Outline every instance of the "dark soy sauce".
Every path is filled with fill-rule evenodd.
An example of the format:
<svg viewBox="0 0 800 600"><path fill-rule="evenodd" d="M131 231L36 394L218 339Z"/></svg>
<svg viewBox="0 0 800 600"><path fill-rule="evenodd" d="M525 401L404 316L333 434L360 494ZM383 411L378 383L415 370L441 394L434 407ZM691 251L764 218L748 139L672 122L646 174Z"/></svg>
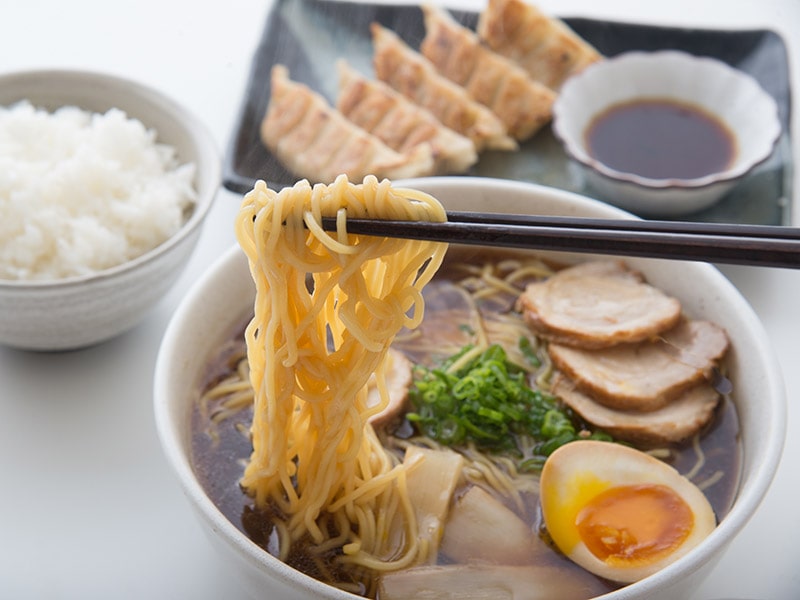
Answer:
<svg viewBox="0 0 800 600"><path fill-rule="evenodd" d="M589 154L607 166L619 171L656 179L694 179L725 170L732 162L736 149L734 136L720 119L692 105L669 100L647 99L614 105L593 119L586 131L586 141Z"/></svg>

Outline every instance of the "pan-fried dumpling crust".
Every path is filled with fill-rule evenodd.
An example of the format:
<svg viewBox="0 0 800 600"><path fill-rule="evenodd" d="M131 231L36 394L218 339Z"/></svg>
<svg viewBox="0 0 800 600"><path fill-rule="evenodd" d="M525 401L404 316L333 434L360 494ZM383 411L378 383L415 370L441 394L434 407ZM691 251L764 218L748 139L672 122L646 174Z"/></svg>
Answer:
<svg viewBox="0 0 800 600"><path fill-rule="evenodd" d="M332 182L339 174L346 174L350 180L361 180L368 174L390 179L428 175L433 172L433 160L430 146L420 145L407 155L396 152L375 137L349 121L338 111L331 107L325 99L304 85L290 80L287 67L275 64L271 73L271 97L260 130L262 141L284 166L298 176L313 182Z"/></svg>
<svg viewBox="0 0 800 600"><path fill-rule="evenodd" d="M445 11L431 5L424 5L422 9L425 17L426 34L419 51L435 66L439 73L466 89L471 97L489 108L500 118L510 135L521 141L528 139L551 119L551 108L556 96L554 91L529 77L527 72L510 60L483 45L477 35L469 29L460 25Z"/></svg>
<svg viewBox="0 0 800 600"><path fill-rule="evenodd" d="M599 52L561 21L544 14L540 10L523 0L489 0L486 9L480 14L477 30L479 36L495 51L513 60L529 73L530 77L557 91L566 79L602 57Z"/></svg>
<svg viewBox="0 0 800 600"><path fill-rule="evenodd" d="M436 69L427 59L407 45L392 31L374 22L371 26L374 47L373 64L377 77L414 102L430 111L444 125L471 139L479 152L485 149L506 150L516 150L518 146L515 140L508 135L500 119L486 107L471 98L463 88L437 73Z"/></svg>
<svg viewBox="0 0 800 600"><path fill-rule="evenodd" d="M435 164L434 169L435 174L461 173L469 169L478 159L475 146L471 140L444 126L428 111L418 106L383 82L369 79L354 69L343 60L337 62L339 77L339 93L336 108L349 120L380 139L391 148L403 154L408 154L421 144L429 144Z"/></svg>

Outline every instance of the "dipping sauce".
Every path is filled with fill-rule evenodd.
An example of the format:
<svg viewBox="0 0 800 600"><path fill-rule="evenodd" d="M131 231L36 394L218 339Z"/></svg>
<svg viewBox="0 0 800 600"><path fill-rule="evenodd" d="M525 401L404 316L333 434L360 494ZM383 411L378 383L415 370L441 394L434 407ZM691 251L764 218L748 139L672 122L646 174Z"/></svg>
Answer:
<svg viewBox="0 0 800 600"><path fill-rule="evenodd" d="M735 155L736 145L734 135L721 120L696 106L671 100L647 99L614 105L593 119L586 131L587 150L592 157L613 169L654 179L694 179L725 170L729 167Z"/></svg>

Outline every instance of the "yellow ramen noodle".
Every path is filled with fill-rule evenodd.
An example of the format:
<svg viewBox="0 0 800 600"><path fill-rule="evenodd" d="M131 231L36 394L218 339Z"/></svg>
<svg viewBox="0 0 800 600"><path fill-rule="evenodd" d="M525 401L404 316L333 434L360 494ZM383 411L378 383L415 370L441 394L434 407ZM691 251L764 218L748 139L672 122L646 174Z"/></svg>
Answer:
<svg viewBox="0 0 800 600"><path fill-rule="evenodd" d="M405 490L405 467L384 450L367 419L388 403L383 366L387 350L401 327L416 327L423 317L422 289L440 266L447 245L430 242L380 238L346 233L347 217L442 221L447 217L442 207L433 197L417 191L393 188L389 181L369 176L357 185L340 176L333 184L311 186L306 180L276 192L261 181L245 196L236 223L237 239L248 257L256 289L255 314L246 331L250 378L255 394L252 434L253 451L241 483L260 505L282 516L278 529L281 556L286 556L294 542L303 539L323 550L341 547L344 560L381 570L400 568L426 560L427 550L417 538L415 518ZM367 406L367 381L376 372L382 401L376 406ZM337 232L326 233L320 226L322 216L337 217Z"/></svg>

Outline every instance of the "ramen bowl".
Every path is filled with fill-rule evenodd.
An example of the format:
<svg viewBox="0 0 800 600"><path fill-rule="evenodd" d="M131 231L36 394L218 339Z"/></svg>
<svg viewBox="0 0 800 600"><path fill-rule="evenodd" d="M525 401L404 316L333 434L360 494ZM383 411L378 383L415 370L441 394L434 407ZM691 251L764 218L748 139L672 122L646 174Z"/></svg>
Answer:
<svg viewBox="0 0 800 600"><path fill-rule="evenodd" d="M180 105L160 92L137 82L101 73L72 70L36 70L0 75L0 106L10 107L24 100L44 112L51 113L62 107L74 107L90 113L104 114L113 108L123 111L128 119L138 120L147 130L155 133L155 143L172 147L179 165L194 164L194 173L191 184L195 191L193 205L180 215L182 222L172 234L156 246L121 263L81 274L43 278L0 278L0 344L28 350L53 351L81 348L107 340L133 327L164 295L181 273L198 241L202 225L215 197L221 178L221 162L214 140L203 124ZM83 191L98 182L96 176L92 182L80 178L69 201L84 199ZM101 165L106 158L107 146L114 136L107 135L91 150L96 151ZM99 227L87 227L82 240L89 247L104 223ZM98 159L93 158L72 172L88 172ZM95 196L91 205L92 212L78 217L89 222L97 209ZM112 144L113 160L118 160L120 144ZM138 230L145 237L149 235L149 225ZM53 253L59 256L61 245L57 242ZM161 198L160 191L154 191L150 199ZM112 204L113 198L104 198L104 203ZM74 157L57 164L69 163ZM85 151L86 141L79 149ZM97 256L97 248L90 251Z"/></svg>
<svg viewBox="0 0 800 600"><path fill-rule="evenodd" d="M237 246L232 248L197 281L177 310L166 331L158 355L154 380L154 411L163 451L188 501L187 510L192 509L230 571L232 581L239 582L254 595L287 598L353 599L357 597L311 578L282 563L255 544L221 513L204 489L193 462L191 413L209 362L219 348L246 321L253 308L254 289L246 258ZM713 319L727 330L734 351L729 358L729 375L737 390L733 397L740 419L742 456L740 481L732 508L712 533L692 551L655 574L602 596L608 600L686 597L711 570L724 551L756 511L776 471L784 439L785 396L777 361L760 321L738 291L718 270L708 264L632 258L625 260L644 273L650 282L680 299L688 316ZM629 214L607 204L566 192L524 183L470 177L464 178L429 178L406 181L401 184L425 191L439 199L447 209L486 212L496 211L499 204L504 212L570 216L632 218ZM562 253L547 255L561 263L587 259L586 255Z"/></svg>
<svg viewBox="0 0 800 600"><path fill-rule="evenodd" d="M669 50L654 52L627 52L594 64L567 81L553 107L553 131L584 178L587 188L604 200L644 217L669 217L688 214L710 207L724 196L758 165L770 157L781 130L776 101L751 76L716 59Z"/></svg>

